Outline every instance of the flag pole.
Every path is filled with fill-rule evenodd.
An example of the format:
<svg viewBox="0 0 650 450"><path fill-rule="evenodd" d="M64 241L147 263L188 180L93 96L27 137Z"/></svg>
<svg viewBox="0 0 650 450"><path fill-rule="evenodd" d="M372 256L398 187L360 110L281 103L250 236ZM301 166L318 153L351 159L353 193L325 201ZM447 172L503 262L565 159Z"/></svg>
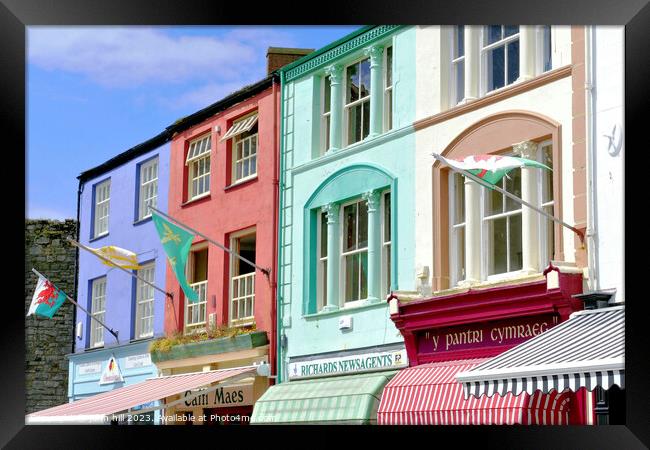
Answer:
<svg viewBox="0 0 650 450"><path fill-rule="evenodd" d="M64 294L67 299L88 315L89 317L97 322L111 333L116 339L119 344L118 332L109 327L101 321L95 317L84 308L80 305L67 294L61 290L59 291ZM32 271L38 276L47 279L46 277L36 270L37 269L32 268Z"/></svg>
<svg viewBox="0 0 650 450"><path fill-rule="evenodd" d="M67 236L67 240L73 245L83 249L96 256L102 260L106 262L110 263L111 267L117 268L123 271L129 275L139 280L155 289L169 297L173 300L173 294L165 291L157 286L146 280L142 278L130 271L118 265L89 248L82 244Z"/></svg>
<svg viewBox="0 0 650 450"><path fill-rule="evenodd" d="M557 218L543 210L512 194L495 185L492 185L488 183L464 169L458 169L446 164L452 171L463 175L471 179L481 185L488 188L494 189L518 203L528 207L576 233L580 239L583 249L584 247L584 233L581 231ZM444 164L444 161L439 158L437 154L432 153L432 156L442 163Z"/></svg>
<svg viewBox="0 0 650 450"><path fill-rule="evenodd" d="M250 261L237 253L231 250L219 243L211 239L205 235L181 222L165 213L164 213L153 207L149 206L150 210L152 210L161 215L173 221L183 228L195 234L200 236L209 242L215 245L230 254L236 257L259 270L268 278L270 277L270 268L263 268Z"/></svg>

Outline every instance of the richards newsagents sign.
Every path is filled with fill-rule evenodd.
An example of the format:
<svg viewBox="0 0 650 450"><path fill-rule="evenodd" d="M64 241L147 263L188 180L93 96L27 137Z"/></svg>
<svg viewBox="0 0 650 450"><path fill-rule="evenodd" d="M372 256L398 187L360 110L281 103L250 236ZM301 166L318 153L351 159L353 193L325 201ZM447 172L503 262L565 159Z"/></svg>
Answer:
<svg viewBox="0 0 650 450"><path fill-rule="evenodd" d="M343 357L338 357L292 362L289 365L289 378L293 379L318 377L375 371L397 369L409 366L405 348L398 350L352 355Z"/></svg>

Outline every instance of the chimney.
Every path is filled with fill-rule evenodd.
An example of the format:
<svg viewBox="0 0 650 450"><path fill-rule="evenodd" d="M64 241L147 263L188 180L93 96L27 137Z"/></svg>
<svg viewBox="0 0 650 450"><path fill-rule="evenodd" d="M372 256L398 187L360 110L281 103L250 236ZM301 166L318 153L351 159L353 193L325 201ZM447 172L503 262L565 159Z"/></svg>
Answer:
<svg viewBox="0 0 650 450"><path fill-rule="evenodd" d="M294 48L289 48L269 47L267 51L267 75L276 70L291 63L300 58L314 51L314 49Z"/></svg>

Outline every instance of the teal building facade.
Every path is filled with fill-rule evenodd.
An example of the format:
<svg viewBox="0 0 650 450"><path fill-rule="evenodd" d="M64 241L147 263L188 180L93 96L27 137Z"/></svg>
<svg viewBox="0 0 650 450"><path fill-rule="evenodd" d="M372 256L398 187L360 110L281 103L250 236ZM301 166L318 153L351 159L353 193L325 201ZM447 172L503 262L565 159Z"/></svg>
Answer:
<svg viewBox="0 0 650 450"><path fill-rule="evenodd" d="M393 290L415 290L414 247L415 134L415 27L383 25L365 27L281 69L282 80L278 302L278 382L256 404L251 423L290 423L294 422L341 423L374 423L382 387L399 368L408 366L402 336L390 319L387 297ZM295 409L319 409L318 414L290 414ZM349 385L360 385L354 395L363 399L350 400ZM350 408L343 407L349 399Z"/></svg>

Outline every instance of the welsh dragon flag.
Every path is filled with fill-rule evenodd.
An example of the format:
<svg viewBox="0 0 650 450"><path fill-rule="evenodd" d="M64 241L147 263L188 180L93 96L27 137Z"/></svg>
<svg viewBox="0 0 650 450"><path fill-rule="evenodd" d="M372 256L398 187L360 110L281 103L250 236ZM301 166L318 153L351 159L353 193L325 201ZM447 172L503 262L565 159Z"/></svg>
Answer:
<svg viewBox="0 0 650 450"><path fill-rule="evenodd" d="M39 275L39 279L32 300L27 316L34 314L50 318L52 318L54 314L64 302L67 296L52 283L44 277Z"/></svg>
<svg viewBox="0 0 650 450"><path fill-rule="evenodd" d="M534 167L551 170L548 166L536 161L518 157L482 154L469 156L462 160L448 159L433 152L434 157L449 166L461 170L465 170L476 176L489 184L495 185L510 171L517 168L530 167Z"/></svg>

